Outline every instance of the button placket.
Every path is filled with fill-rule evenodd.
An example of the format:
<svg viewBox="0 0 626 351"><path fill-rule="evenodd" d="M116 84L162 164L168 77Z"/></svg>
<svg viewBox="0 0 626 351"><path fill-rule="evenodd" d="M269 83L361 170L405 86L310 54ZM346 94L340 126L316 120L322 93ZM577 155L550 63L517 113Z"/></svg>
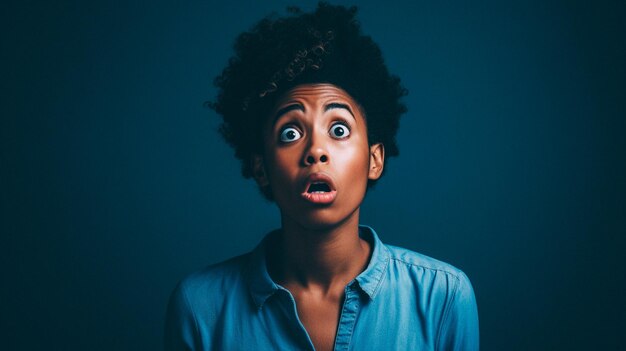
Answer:
<svg viewBox="0 0 626 351"><path fill-rule="evenodd" d="M344 350L348 350L354 329L360 305L360 302L358 293L353 287L353 285L349 285L345 291L345 300L343 305L336 336L334 351Z"/></svg>

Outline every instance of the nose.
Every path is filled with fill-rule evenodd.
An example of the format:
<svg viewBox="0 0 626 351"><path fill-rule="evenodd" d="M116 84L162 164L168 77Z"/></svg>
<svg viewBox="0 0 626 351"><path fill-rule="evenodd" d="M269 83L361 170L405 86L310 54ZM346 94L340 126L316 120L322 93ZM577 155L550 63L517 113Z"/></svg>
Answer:
<svg viewBox="0 0 626 351"><path fill-rule="evenodd" d="M319 136L318 138L313 138L310 140L310 144L304 156L303 162L305 166L310 166L317 163L329 163L329 156L327 150L319 143L315 141L320 140Z"/></svg>
<svg viewBox="0 0 626 351"><path fill-rule="evenodd" d="M322 156L317 157L311 154L310 153L307 157L306 156L305 163L308 167L309 166L318 162L323 163L327 163L328 157L324 154L320 155Z"/></svg>

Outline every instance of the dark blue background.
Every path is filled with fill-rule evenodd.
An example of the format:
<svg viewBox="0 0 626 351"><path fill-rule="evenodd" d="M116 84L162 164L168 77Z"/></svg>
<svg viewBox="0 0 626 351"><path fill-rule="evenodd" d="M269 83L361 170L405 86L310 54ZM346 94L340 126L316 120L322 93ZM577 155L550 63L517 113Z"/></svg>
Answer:
<svg viewBox="0 0 626 351"><path fill-rule="evenodd" d="M215 96L212 80L226 64L234 37L271 11L281 11L293 1L220 3L196 2L23 2L3 8L2 28L1 185L2 276L1 347L5 349L125 350L160 349L165 305L171 289L186 273L253 248L265 232L279 225L278 211L259 196L254 184L239 177L239 165L216 132L218 118L202 104ZM391 71L399 75L410 93L398 138L402 156L389 162L387 174L363 205L362 222L374 226L385 242L402 246L445 260L464 270L473 282L479 305L482 349L599 349L624 346L626 197L625 89L626 19L623 2L517 1L481 2L424 1L404 2L361 2L359 17L365 31L381 45ZM310 10L316 2L307 0L302 6Z"/></svg>

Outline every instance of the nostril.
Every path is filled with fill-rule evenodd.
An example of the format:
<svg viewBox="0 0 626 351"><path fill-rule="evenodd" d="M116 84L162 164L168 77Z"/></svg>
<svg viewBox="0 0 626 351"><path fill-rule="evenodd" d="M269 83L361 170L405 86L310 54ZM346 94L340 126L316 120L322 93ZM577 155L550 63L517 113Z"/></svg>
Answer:
<svg viewBox="0 0 626 351"><path fill-rule="evenodd" d="M323 162L327 162L327 157L326 155L323 155L320 157L320 161Z"/></svg>
<svg viewBox="0 0 626 351"><path fill-rule="evenodd" d="M316 161L315 160L313 156L307 156L306 161L307 159L307 163L312 164Z"/></svg>

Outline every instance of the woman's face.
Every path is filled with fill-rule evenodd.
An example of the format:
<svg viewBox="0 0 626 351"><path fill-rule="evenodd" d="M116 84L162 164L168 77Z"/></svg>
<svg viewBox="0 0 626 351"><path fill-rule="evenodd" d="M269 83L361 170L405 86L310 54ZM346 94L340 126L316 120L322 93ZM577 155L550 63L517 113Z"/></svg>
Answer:
<svg viewBox="0 0 626 351"><path fill-rule="evenodd" d="M280 97L264 128L264 155L254 162L259 183L270 185L273 197L281 211L283 222L288 221L308 229L324 229L338 225L353 217L358 223L359 207L365 195L368 179L377 179L382 172L384 156L382 145L368 145L366 120L358 105L347 92L331 84L308 84L295 87Z"/></svg>

